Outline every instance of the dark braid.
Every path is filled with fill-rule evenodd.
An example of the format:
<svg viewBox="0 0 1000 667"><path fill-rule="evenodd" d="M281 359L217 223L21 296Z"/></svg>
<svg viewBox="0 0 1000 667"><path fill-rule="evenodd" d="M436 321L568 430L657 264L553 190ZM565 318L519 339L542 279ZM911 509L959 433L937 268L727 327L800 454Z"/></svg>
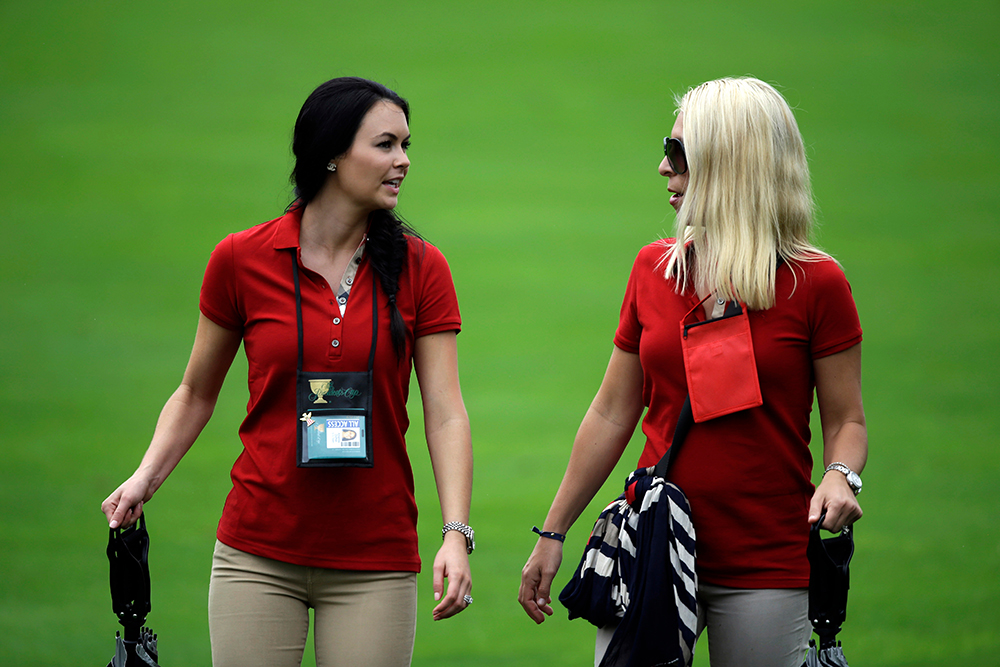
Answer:
<svg viewBox="0 0 1000 667"><path fill-rule="evenodd" d="M387 101L398 106L409 121L409 106L405 99L385 86L369 80L353 77L342 77L325 82L315 89L306 100L297 118L292 142L295 164L290 179L295 189L295 198L287 210L303 209L317 195L329 175L325 168L330 160L347 152L365 115L378 101ZM419 236L391 210L379 210L370 214L366 252L389 302L391 339L398 359L403 359L406 347L407 329L396 303L400 275L405 267L407 252L407 235Z"/></svg>
<svg viewBox="0 0 1000 667"><path fill-rule="evenodd" d="M400 275L405 268L407 256L407 232L415 236L415 232L388 210L379 210L370 214L368 236L365 250L373 269L378 276L383 291L387 296L390 313L390 331L394 349L398 359L403 359L406 347L407 329L396 303Z"/></svg>

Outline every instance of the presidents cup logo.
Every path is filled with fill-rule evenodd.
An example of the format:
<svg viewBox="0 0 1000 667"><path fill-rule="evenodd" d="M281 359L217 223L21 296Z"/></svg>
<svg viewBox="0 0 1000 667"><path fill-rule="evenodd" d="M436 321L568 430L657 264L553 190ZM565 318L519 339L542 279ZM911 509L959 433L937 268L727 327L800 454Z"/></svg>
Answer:
<svg viewBox="0 0 1000 667"><path fill-rule="evenodd" d="M324 396L354 399L361 395L361 391L350 387L334 388L332 379L313 379L308 382L313 393L309 396L313 404L317 404L328 403Z"/></svg>
<svg viewBox="0 0 1000 667"><path fill-rule="evenodd" d="M314 392L310 395L317 397L311 401L315 404L327 403L327 401L323 398L330 390L332 386L332 380L328 379L314 379L309 381L310 389Z"/></svg>

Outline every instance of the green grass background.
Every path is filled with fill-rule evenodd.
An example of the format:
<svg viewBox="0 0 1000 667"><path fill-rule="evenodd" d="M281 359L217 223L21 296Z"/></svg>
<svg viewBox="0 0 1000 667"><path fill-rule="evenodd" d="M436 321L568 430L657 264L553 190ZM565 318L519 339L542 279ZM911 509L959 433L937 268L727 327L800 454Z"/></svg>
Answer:
<svg viewBox="0 0 1000 667"><path fill-rule="evenodd" d="M193 339L201 274L212 246L226 234L277 216L289 199L290 131L299 107L314 85L335 75L362 75L392 85L412 102L413 166L399 208L451 261L465 322L460 341L462 383L474 430L476 470L472 518L480 546L473 557L475 605L454 620L433 624L429 565L439 541L440 518L417 409L411 431L424 560L414 665L585 665L592 659L592 628L559 613L539 628L516 605L519 573L565 466L573 434L604 372L627 274L637 249L671 229L673 216L657 166L672 120L672 95L711 77L751 74L778 84L794 107L807 142L819 212L818 241L843 261L865 328L864 381L871 447L844 642L853 665L997 664L1000 644L1000 548L997 444L1000 178L1000 6L995 0L837 3L615 1L418 2L73 2L0 2L0 603L0 665L105 665L118 627L110 609L102 500L137 465L163 402L177 385ZM246 397L244 362L236 361L213 421L149 507L155 626L165 665L209 665L206 601L211 552ZM568 578L599 505L613 498L643 444L635 438L614 476L569 536L559 586Z"/></svg>

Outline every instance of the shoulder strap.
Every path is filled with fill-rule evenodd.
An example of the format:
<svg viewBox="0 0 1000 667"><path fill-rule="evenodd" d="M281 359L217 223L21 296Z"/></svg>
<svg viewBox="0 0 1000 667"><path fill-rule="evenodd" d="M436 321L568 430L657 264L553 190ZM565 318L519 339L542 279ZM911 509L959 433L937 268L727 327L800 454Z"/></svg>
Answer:
<svg viewBox="0 0 1000 667"><path fill-rule="evenodd" d="M682 407L674 433L671 444L667 451L656 465L654 474L665 479L669 468L671 464L676 458L678 452L690 428L694 422L689 395L688 394Z"/></svg>

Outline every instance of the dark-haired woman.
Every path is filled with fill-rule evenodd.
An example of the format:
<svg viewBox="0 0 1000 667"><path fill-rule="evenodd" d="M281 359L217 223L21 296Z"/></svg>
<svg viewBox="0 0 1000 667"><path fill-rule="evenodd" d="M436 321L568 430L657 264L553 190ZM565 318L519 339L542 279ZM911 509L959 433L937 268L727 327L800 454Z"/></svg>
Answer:
<svg viewBox="0 0 1000 667"><path fill-rule="evenodd" d="M416 573L419 569L413 480L404 439L408 424L406 405L411 367L415 367L422 397L427 440L443 514L443 543L434 561L435 620L451 617L472 603L469 561L475 538L468 524L472 476L470 428L459 385L456 340L461 318L448 265L439 250L409 232L393 213L409 165L408 103L386 87L364 79L340 78L321 85L307 99L298 117L293 138L295 199L284 216L224 238L211 255L202 288L199 326L183 382L164 407L148 450L136 472L102 504L111 527L131 524L196 438L211 416L221 384L242 341L248 361L250 399L240 435L244 448L231 470L233 483L219 525L208 599L214 665L300 665L313 608L317 664L366 665L409 665L412 654L416 612Z"/></svg>

